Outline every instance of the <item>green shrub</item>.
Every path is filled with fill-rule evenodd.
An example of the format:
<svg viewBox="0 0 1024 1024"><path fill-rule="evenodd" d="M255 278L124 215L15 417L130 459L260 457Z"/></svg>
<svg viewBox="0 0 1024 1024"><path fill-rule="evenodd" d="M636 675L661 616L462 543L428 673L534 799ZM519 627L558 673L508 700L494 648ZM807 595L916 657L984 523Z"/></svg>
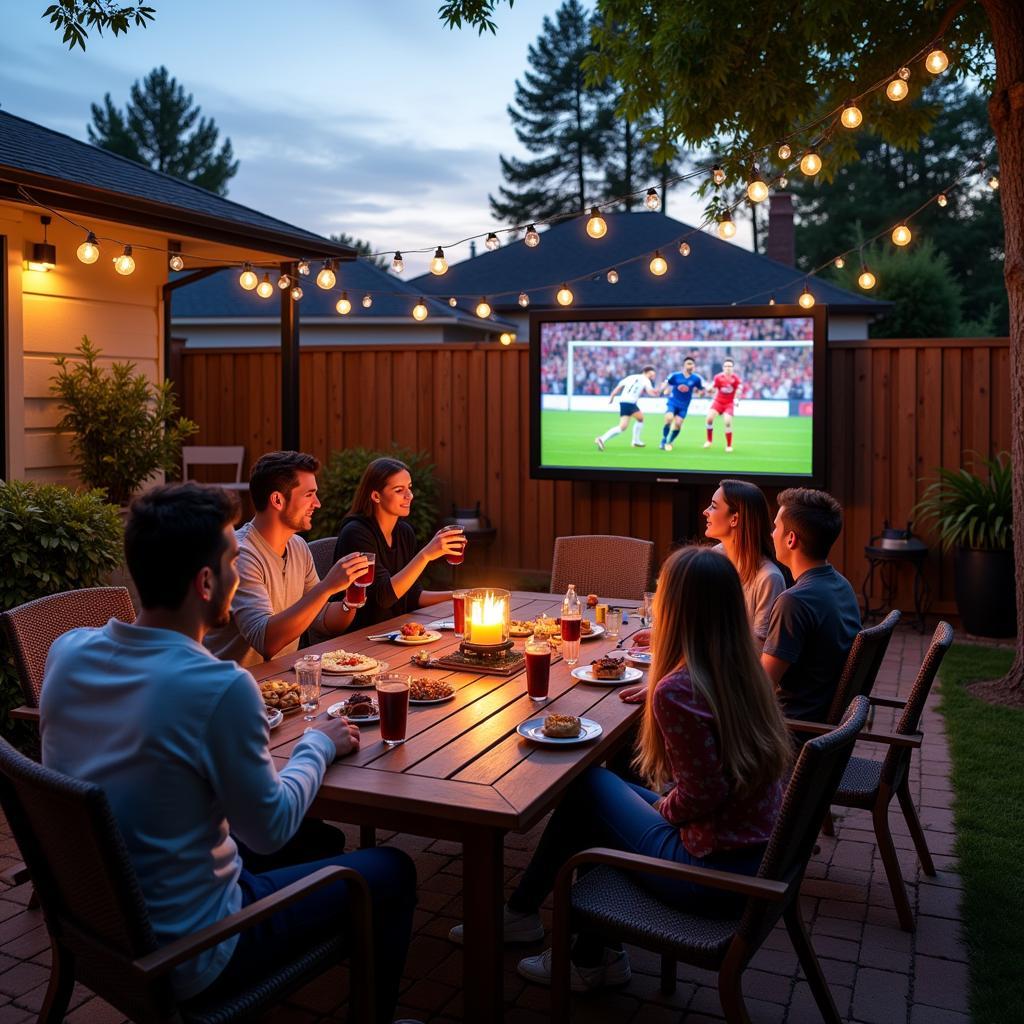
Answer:
<svg viewBox="0 0 1024 1024"><path fill-rule="evenodd" d="M84 335L78 351L82 358L70 363L65 355L55 359L59 371L51 388L65 414L57 429L74 433L71 449L78 464L82 480L91 487L105 489L112 503L126 504L142 482L159 469L172 474L180 470L182 441L198 431L198 424L178 415L177 401L170 381L154 385L143 373L135 373L135 363L114 363L108 372L96 364L101 352Z"/></svg>
<svg viewBox="0 0 1024 1024"><path fill-rule="evenodd" d="M0 484L0 609L7 609L52 593L100 585L122 562L122 522L117 508L107 503L102 492L77 492L58 485L13 481ZM7 716L9 709L23 703L21 691L5 635L0 632L0 710L4 734L11 736L12 723Z"/></svg>
<svg viewBox="0 0 1024 1024"><path fill-rule="evenodd" d="M314 514L309 540L337 535L342 521L350 508L360 480L367 465L375 459L385 457L395 458L409 466L413 480L414 497L408 521L413 528L420 543L425 542L437 529L439 489L434 466L426 453L394 446L388 451L376 451L364 448L335 450L317 475L318 495L323 507Z"/></svg>

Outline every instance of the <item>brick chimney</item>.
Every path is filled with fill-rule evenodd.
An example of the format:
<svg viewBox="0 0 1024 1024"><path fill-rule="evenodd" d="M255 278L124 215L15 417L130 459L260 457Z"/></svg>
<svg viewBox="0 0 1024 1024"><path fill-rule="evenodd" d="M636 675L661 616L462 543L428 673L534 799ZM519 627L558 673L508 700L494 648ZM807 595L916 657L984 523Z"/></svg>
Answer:
<svg viewBox="0 0 1024 1024"><path fill-rule="evenodd" d="M795 266L795 235L793 202L792 195L785 193L773 193L770 198L768 220L768 231L765 252L768 257L790 266Z"/></svg>

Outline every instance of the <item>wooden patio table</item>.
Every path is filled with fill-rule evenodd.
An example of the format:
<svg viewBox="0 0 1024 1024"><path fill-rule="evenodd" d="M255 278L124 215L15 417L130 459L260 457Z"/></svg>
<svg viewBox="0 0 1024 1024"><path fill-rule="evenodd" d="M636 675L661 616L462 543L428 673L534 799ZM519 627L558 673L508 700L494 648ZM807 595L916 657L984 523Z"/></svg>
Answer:
<svg viewBox="0 0 1024 1024"><path fill-rule="evenodd" d="M367 633L379 634L412 620L423 622L451 617L451 603L438 605L303 650L305 654L343 648L387 661L391 670L447 680L456 690L454 699L438 705L410 706L406 742L389 750L379 738L379 724L360 725L361 745L359 752L336 761L328 770L310 814L320 818L460 842L463 846L464 980L464 1020L499 1021L504 1017L502 915L504 893L503 838L508 831L526 832L553 807L570 782L591 765L602 762L624 742L642 707L620 701L617 687L578 683L563 660L552 662L548 700L542 704L527 697L525 672L509 677L417 668L408 661L417 650L429 650L434 657L457 647L459 641L449 631L433 644L416 647L366 640ZM585 716L602 725L604 733L591 743L559 748L538 746L518 736L516 726L530 718L553 712ZM560 596L518 591L512 595L512 617L521 619L560 614ZM271 754L282 764L309 723L299 714L289 717L271 735ZM581 643L580 665L615 648L617 642L605 636ZM299 656L292 653L252 670L258 680L284 674ZM332 677L325 674L321 711L355 691L331 687ZM618 639L640 628L639 617L631 614ZM611 600L630 609L635 603Z"/></svg>

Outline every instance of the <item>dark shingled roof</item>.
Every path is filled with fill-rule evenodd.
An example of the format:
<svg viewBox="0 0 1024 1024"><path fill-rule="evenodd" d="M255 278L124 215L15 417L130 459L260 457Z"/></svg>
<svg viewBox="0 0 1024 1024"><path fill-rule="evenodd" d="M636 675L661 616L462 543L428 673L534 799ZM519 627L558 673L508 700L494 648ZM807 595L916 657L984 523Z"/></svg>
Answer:
<svg viewBox="0 0 1024 1024"><path fill-rule="evenodd" d="M441 295L457 294L464 304L476 296L487 296L495 309L515 307L520 290L528 292L532 308L556 306L555 293L563 280L569 279L575 297L573 307L612 307L764 305L773 294L778 303L795 303L806 282L819 303L827 303L833 312L875 314L888 309L888 304L875 301L725 241L659 213L604 213L608 226L607 235L595 241L585 233L585 216L566 221L541 233L541 245L531 249L520 240L453 265L441 278L427 273L409 283L415 288ZM646 268L650 257L658 248L669 265L667 274L658 278ZM603 273L610 266L616 266L621 278L617 285L608 284ZM685 234L692 253L685 258L678 253L678 243Z"/></svg>
<svg viewBox="0 0 1024 1024"><path fill-rule="evenodd" d="M0 191L0 198L20 198L14 187L20 183L34 195L42 191L49 200L55 195L72 197L79 202L65 208L75 209L88 199L102 205L113 203L121 221L147 227L151 218L178 219L178 232L214 238L218 224L258 247L288 246L284 255L349 255L352 249L219 196L212 192L9 113L0 110L0 183L10 183Z"/></svg>
<svg viewBox="0 0 1024 1024"><path fill-rule="evenodd" d="M341 263L337 268L337 285L331 290L320 289L314 281L320 265L314 263L309 277L299 279L304 290L300 303L300 319L328 317L342 324L356 320L406 319L414 326L411 311L418 298L423 297L428 307L427 323L443 319L495 332L514 329L512 325L497 319L482 321L468 310L451 308L445 299L433 298L366 260ZM192 319L214 320L226 318L265 317L276 319L278 315L278 293L265 301L254 292L247 292L238 285L239 269L232 268L193 282L175 292L173 303L173 320ZM342 316L334 309L343 289L354 306L349 314ZM360 305L362 295L371 292L374 304L367 310ZM278 274L275 270L268 276L276 283Z"/></svg>

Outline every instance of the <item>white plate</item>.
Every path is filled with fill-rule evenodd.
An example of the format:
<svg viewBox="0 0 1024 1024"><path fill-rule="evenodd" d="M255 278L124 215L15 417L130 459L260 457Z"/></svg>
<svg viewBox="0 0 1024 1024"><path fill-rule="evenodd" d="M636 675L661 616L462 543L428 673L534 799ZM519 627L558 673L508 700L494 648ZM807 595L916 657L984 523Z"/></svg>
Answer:
<svg viewBox="0 0 1024 1024"><path fill-rule="evenodd" d="M341 668L335 669L322 666L322 674L326 675L337 676L365 675L369 676L378 674L381 670L381 664L378 660L374 666L364 671L354 672L352 668Z"/></svg>
<svg viewBox="0 0 1024 1024"><path fill-rule="evenodd" d="M441 639L441 634L434 630L429 630L425 633L415 637L407 637L399 636L395 638L394 643L402 645L406 645L417 646L431 643Z"/></svg>
<svg viewBox="0 0 1024 1024"><path fill-rule="evenodd" d="M267 708L267 717L269 729L272 730L278 727L284 721L284 714L278 709L271 709Z"/></svg>
<svg viewBox="0 0 1024 1024"><path fill-rule="evenodd" d="M345 717L345 707L347 702L343 701L331 705L327 710L327 714L332 717ZM357 725L374 723L380 720L379 709L378 713L367 716L349 718L350 722ZM376 703L372 707L377 708Z"/></svg>
<svg viewBox="0 0 1024 1024"><path fill-rule="evenodd" d="M545 735L542 730L544 722L546 716L540 716L521 723L517 728L517 733L527 739L543 745L561 746L581 744L592 740L600 736L603 730L600 724L586 718L581 719L582 730L580 735L576 737L558 738Z"/></svg>
<svg viewBox="0 0 1024 1024"><path fill-rule="evenodd" d="M606 626L592 622L590 634L581 632L581 641L595 640L606 633Z"/></svg>
<svg viewBox="0 0 1024 1024"><path fill-rule="evenodd" d="M652 656L650 652L640 651L635 651L631 650L626 652L626 660L632 664L642 668L646 668L650 666L652 662Z"/></svg>
<svg viewBox="0 0 1024 1024"><path fill-rule="evenodd" d="M643 679L643 673L637 668L626 667L623 676L617 679L604 679L592 677L590 665L576 667L571 671L571 675L578 680L595 685L617 686Z"/></svg>
<svg viewBox="0 0 1024 1024"><path fill-rule="evenodd" d="M375 684L371 682L366 684L356 684L352 681L358 676L364 676L372 679L382 672L387 670L389 666L387 662L379 661L375 667L367 672L355 673L350 672L338 673L324 671L322 675L330 677L330 685L344 688L363 689L371 689Z"/></svg>
<svg viewBox="0 0 1024 1024"><path fill-rule="evenodd" d="M427 628L429 629L445 631L454 631L455 627L454 619L444 619L431 622L427 624Z"/></svg>
<svg viewBox="0 0 1024 1024"><path fill-rule="evenodd" d="M413 705L431 705L444 703L454 699L457 694L453 691L452 693L444 697L432 699L414 699L410 697L409 703Z"/></svg>

